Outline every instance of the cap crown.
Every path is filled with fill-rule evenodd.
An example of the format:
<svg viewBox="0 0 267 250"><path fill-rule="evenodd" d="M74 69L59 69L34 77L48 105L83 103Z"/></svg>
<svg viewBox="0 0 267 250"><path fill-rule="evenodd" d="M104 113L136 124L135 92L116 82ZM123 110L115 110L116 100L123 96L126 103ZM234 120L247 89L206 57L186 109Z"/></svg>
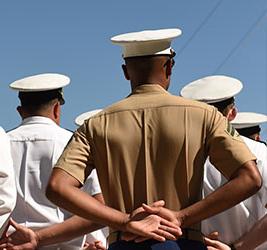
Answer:
<svg viewBox="0 0 267 250"><path fill-rule="evenodd" d="M54 73L47 73L43 74L40 74L27 77L17 80L13 82L8 86L13 89L22 92L36 92L57 89L64 87L70 83L70 79L68 76L60 74Z"/></svg>
<svg viewBox="0 0 267 250"><path fill-rule="evenodd" d="M263 114L251 112L239 112L233 121L231 122L233 126L237 129L247 128L251 127L258 126L263 123L267 122L267 116Z"/></svg>
<svg viewBox="0 0 267 250"><path fill-rule="evenodd" d="M235 78L227 76L221 75L215 75L213 76L209 76L199 79L188 84L181 89L180 95L186 98L205 102L210 103L220 102L235 96L242 90L243 86L242 82Z"/></svg>
<svg viewBox="0 0 267 250"><path fill-rule="evenodd" d="M75 118L75 123L77 126L81 126L84 122L86 120L93 116L102 111L102 109L94 109L96 110L92 110L81 114Z"/></svg>
<svg viewBox="0 0 267 250"><path fill-rule="evenodd" d="M129 57L144 56L155 55L166 54L168 55L172 53L171 46L170 46L173 39L182 34L181 30L177 28L171 29L147 30L136 32L127 33L115 36L110 39L115 44L121 45L123 48L123 57L125 58Z"/></svg>

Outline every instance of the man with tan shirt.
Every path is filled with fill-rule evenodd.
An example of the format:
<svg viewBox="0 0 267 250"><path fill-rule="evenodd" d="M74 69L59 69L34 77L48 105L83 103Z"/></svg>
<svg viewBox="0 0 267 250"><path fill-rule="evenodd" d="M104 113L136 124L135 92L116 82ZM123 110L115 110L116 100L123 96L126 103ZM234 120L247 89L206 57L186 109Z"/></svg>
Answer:
<svg viewBox="0 0 267 250"><path fill-rule="evenodd" d="M213 107L172 95L166 91L169 87L175 53L170 46L171 40L181 34L180 29L166 29L123 34L112 38L112 42L124 46L123 56L126 63L123 68L126 79L130 80L132 92L128 97L110 106L86 121L74 134L53 170L47 190L48 198L55 203L81 216L109 226L111 231L109 249L136 249L207 249L201 240L199 221L224 210L256 192L261 187L261 179L256 167L255 158L241 140L229 133L227 120ZM230 180L227 184L203 200L201 200L201 189L204 163L208 155L214 164ZM104 206L79 190L87 176L96 167L102 191L107 206ZM128 242L121 239L121 232L129 232L142 237ZM150 204L161 199L165 200L166 208L150 208L142 203ZM171 236L180 236L179 228L175 228L175 224L183 228L183 235L176 242ZM150 239L139 243L135 241Z"/></svg>

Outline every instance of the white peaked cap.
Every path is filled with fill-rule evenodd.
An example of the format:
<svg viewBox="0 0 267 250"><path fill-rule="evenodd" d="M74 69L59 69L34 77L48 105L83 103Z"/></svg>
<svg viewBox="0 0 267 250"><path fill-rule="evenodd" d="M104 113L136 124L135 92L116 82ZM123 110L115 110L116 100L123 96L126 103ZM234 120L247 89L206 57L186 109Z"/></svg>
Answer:
<svg viewBox="0 0 267 250"><path fill-rule="evenodd" d="M102 109L94 109L96 110L92 110L81 114L75 118L75 123L77 126L81 126L84 122L86 120L90 118L98 113L102 111Z"/></svg>
<svg viewBox="0 0 267 250"><path fill-rule="evenodd" d="M236 118L231 122L234 127L234 128L238 129L254 127L254 126L258 126L263 123L267 122L267 115L251 112L238 112Z"/></svg>
<svg viewBox="0 0 267 250"><path fill-rule="evenodd" d="M146 30L138 32L127 33L115 36L111 38L112 43L119 45L123 47L123 58L140 56L159 55L169 55L173 53L173 51L171 48L171 43L173 39L181 35L182 31L176 27L172 29Z"/></svg>
<svg viewBox="0 0 267 250"><path fill-rule="evenodd" d="M70 83L70 79L68 76L60 74L54 73L47 73L43 74L40 74L27 77L17 80L13 82L8 86L13 89L22 92L34 92L45 91L62 88Z"/></svg>
<svg viewBox="0 0 267 250"><path fill-rule="evenodd" d="M208 103L214 103L223 101L235 96L242 90L243 86L242 82L235 78L227 76L219 75L215 75L213 76L208 76L194 81L190 83L183 87L180 93L181 96L186 98L200 101Z"/></svg>

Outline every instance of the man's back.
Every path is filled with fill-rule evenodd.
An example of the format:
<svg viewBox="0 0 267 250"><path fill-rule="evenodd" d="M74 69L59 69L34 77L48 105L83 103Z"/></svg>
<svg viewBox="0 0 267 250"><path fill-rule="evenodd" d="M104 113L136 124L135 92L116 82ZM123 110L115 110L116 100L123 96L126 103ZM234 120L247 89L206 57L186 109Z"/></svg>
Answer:
<svg viewBox="0 0 267 250"><path fill-rule="evenodd" d="M11 149L16 176L16 182L18 195L15 209L12 216L18 223L22 223L28 227L35 228L41 227L62 221L64 217L63 213L45 197L45 189L53 166L56 162L73 133L61 128L54 122L51 119L39 116L34 116L24 119L21 125L8 133L11 143Z"/></svg>
<svg viewBox="0 0 267 250"><path fill-rule="evenodd" d="M72 143L76 140L79 153L79 162L66 162L64 169L71 171L73 164L86 169L86 165L80 164L87 162L89 152L89 162L97 168L102 190L105 200L108 205L121 211L130 212L145 202L150 203L160 199L164 199L168 208L178 210L196 202L201 198L201 187L203 171L202 167L209 152L219 168L229 177L241 164L232 160L232 164L226 164L233 159L226 151L219 152L221 148L227 146L232 147L232 139L238 143L233 147L245 144L240 140L230 135L227 131L227 121L215 109L206 105L184 99L170 94L158 85L142 85L134 90L131 96L109 107L87 121L74 136ZM68 149L66 153L71 158L78 155L73 146L71 153ZM79 178L82 183L85 171L81 171ZM88 139L90 145L84 144L84 136ZM246 155L246 146L239 149ZM224 154L224 161L220 160ZM61 161L57 166L61 166ZM210 146L212 150L208 151Z"/></svg>

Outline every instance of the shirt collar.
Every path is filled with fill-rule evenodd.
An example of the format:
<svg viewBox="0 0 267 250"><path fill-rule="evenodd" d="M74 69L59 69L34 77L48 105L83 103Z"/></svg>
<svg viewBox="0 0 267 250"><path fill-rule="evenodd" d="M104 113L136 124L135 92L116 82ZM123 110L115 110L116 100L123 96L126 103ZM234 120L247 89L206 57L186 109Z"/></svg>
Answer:
<svg viewBox="0 0 267 250"><path fill-rule="evenodd" d="M23 120L21 124L21 125L34 124L52 124L56 125L56 123L52 120L49 118L41 116L30 116L32 117L28 117L24 119Z"/></svg>
<svg viewBox="0 0 267 250"><path fill-rule="evenodd" d="M158 84L143 84L138 86L132 91L131 95L140 94L153 94L157 93L166 94L171 94L162 87Z"/></svg>

